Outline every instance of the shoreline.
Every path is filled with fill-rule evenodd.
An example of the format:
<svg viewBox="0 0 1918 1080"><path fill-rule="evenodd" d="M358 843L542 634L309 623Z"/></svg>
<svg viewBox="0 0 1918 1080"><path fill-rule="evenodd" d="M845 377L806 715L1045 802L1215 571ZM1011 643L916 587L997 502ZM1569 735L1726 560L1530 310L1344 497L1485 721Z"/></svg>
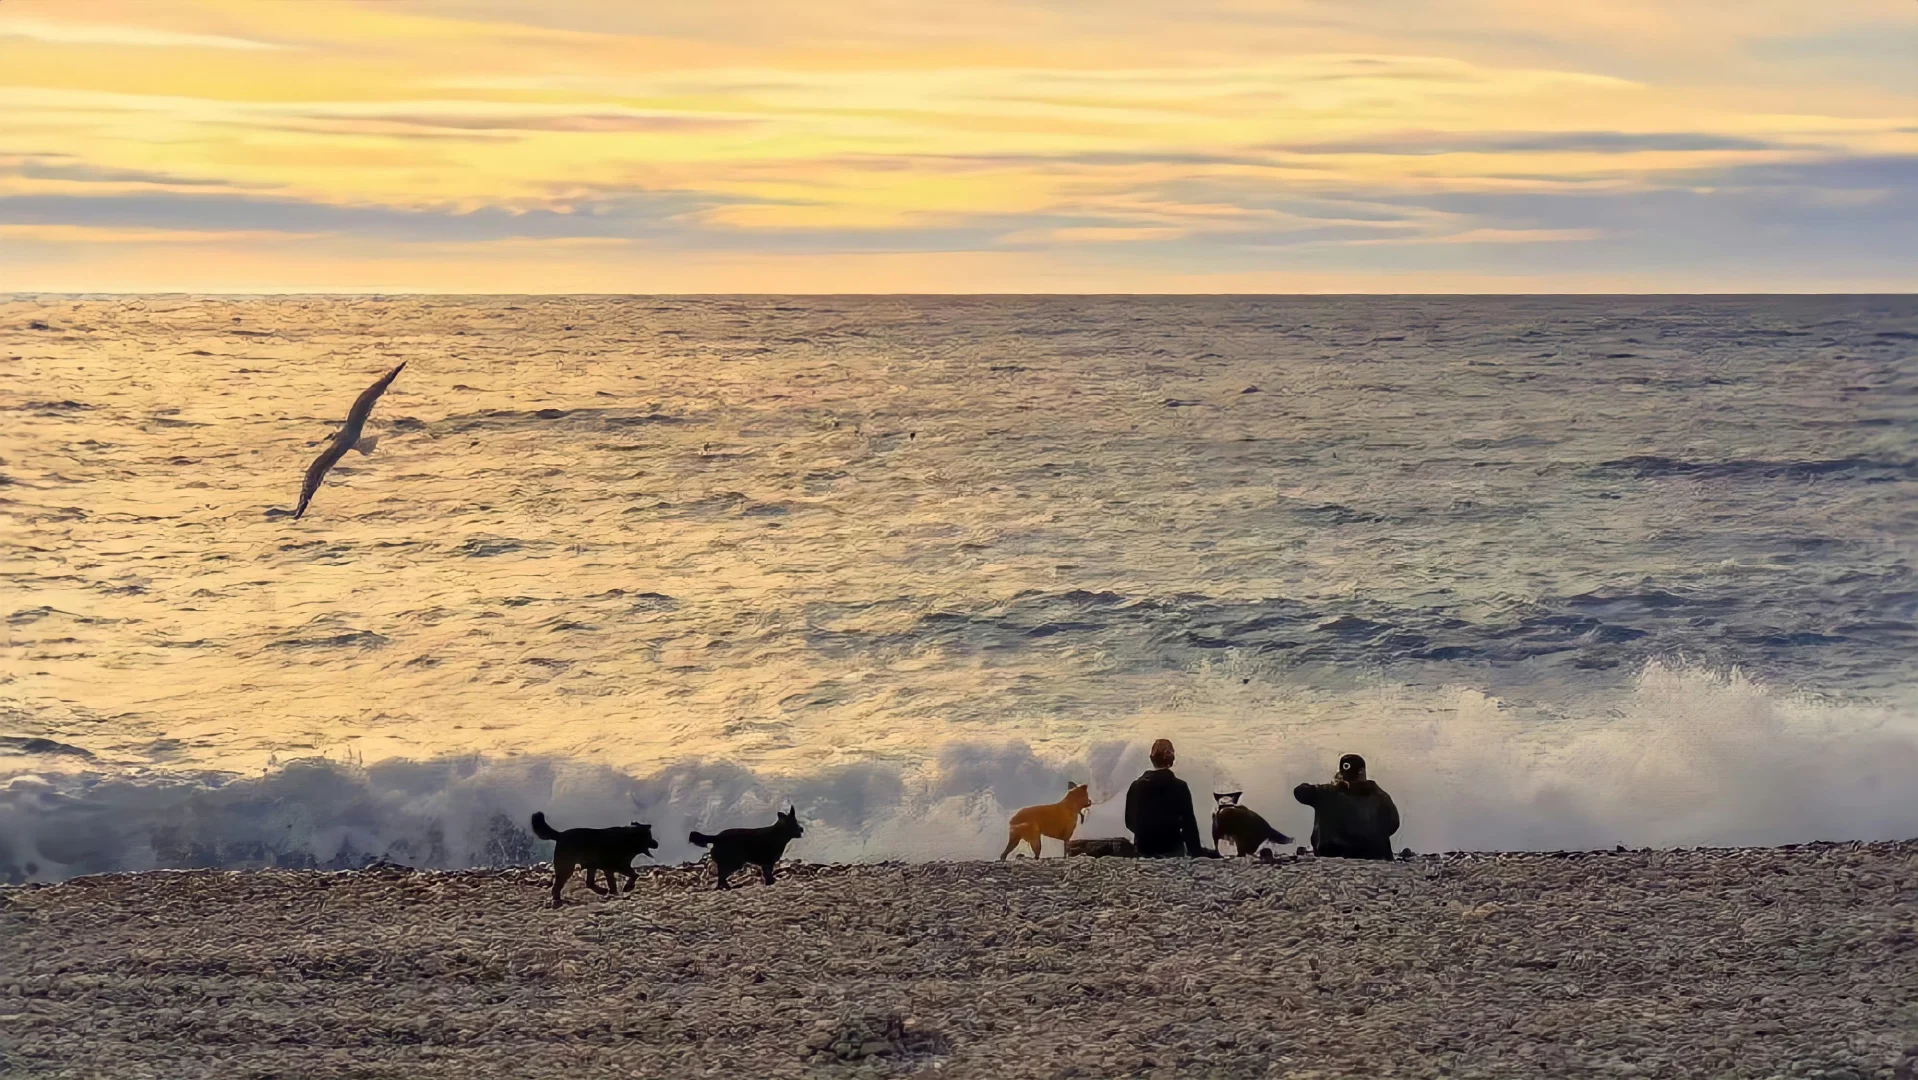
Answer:
<svg viewBox="0 0 1918 1080"><path fill-rule="evenodd" d="M538 866L492 870L150 871L0 888L0 1071L12 1075L556 1076L586 1074L1073 1076L1913 1076L1918 1055L1918 840L1736 848L1432 854L1399 861L1062 859L928 863L781 864L779 884L714 891L707 866L643 867L634 893L607 899L571 885L565 908L545 909L551 872Z"/></svg>
<svg viewBox="0 0 1918 1080"><path fill-rule="evenodd" d="M1375 865L1514 860L1571 860L1655 856L1741 857L1761 854L1911 847L1918 848L1918 837L1889 840L1816 840L1767 845L1746 845L1537 849L1465 849L1436 852L1400 851L1393 859L1371 861ZM0 909L8 892L28 892L86 882L111 881L168 875L290 875L329 876L386 873L455 877L545 873L551 875L551 859L487 866L422 867L383 857L370 858L360 866L175 866L78 874L50 881L0 882ZM889 858L843 861L816 861L791 857L779 861L780 875L794 869L809 877L850 870L896 867L975 867L1034 861L1023 846L1004 861L990 857L922 859ZM1308 846L1293 844L1283 854L1268 848L1257 857L1196 858L1163 860L1170 865L1255 863L1272 866L1324 863L1364 863L1368 860L1321 858L1310 853ZM676 862L636 856L633 866L641 881L670 879L698 868L710 882L710 856ZM1065 856L1049 837L1042 863L1095 859L1104 862L1160 862L1131 856ZM583 868L566 888L570 900L594 898L580 884ZM738 889L749 875L743 870L732 881ZM551 841L535 841L541 846L550 846ZM755 870L751 882L760 885Z"/></svg>

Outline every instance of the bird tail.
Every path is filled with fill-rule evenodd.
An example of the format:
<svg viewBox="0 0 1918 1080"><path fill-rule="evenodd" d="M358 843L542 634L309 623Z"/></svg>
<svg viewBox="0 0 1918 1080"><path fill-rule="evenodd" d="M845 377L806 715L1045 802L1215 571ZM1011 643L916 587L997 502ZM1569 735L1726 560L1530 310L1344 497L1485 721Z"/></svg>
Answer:
<svg viewBox="0 0 1918 1080"><path fill-rule="evenodd" d="M708 847L714 842L716 838L697 831L690 832L689 841L693 844L700 847Z"/></svg>
<svg viewBox="0 0 1918 1080"><path fill-rule="evenodd" d="M531 818L531 824L534 834L544 840L558 840L561 834L550 827L547 823L543 812L535 812Z"/></svg>

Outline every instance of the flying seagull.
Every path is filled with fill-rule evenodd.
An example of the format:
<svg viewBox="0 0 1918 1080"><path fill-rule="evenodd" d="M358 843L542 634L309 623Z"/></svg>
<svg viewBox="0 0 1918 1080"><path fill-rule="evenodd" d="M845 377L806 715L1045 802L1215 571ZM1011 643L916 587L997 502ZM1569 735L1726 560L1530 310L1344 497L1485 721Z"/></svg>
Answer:
<svg viewBox="0 0 1918 1080"><path fill-rule="evenodd" d="M403 362L359 394L343 425L326 448L311 464L305 476L297 509L292 514L296 520L302 516L327 473L349 450L356 449L363 454L372 453L378 441L378 436L362 438L363 429L375 404L405 366Z"/></svg>

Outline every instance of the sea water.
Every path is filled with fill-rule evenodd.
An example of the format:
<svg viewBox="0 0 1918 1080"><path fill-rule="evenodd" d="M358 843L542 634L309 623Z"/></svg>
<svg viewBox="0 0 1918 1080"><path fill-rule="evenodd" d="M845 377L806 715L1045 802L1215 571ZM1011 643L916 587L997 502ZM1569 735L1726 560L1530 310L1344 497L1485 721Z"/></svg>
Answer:
<svg viewBox="0 0 1918 1080"><path fill-rule="evenodd" d="M756 823L790 802L808 825L802 858L966 858L996 855L1008 810L1092 782L1091 835L1119 832L1119 796L1155 737L1173 738L1204 814L1212 790L1235 790L1288 833L1310 829L1289 789L1358 751L1405 811L1400 843L1420 849L1772 842L1918 835L1918 297L201 297L0 298L0 875L17 880L143 866L496 862L528 857L525 816L540 808L560 827L648 820L677 859L688 828ZM337 464L303 520L288 518L304 473L362 388L404 360L367 428L380 445Z"/></svg>

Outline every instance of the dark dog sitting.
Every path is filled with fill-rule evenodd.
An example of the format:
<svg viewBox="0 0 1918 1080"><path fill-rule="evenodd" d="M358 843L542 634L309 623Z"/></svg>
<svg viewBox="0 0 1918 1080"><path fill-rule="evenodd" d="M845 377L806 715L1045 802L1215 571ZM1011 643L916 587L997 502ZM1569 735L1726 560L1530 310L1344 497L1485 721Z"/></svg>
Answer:
<svg viewBox="0 0 1918 1080"><path fill-rule="evenodd" d="M1215 849L1223 838L1231 838L1238 856L1252 856L1266 842L1282 845L1291 843L1291 838L1273 828L1257 813L1238 803L1243 792L1215 793L1214 797L1217 804L1212 820L1212 833Z"/></svg>
<svg viewBox="0 0 1918 1080"><path fill-rule="evenodd" d="M716 835L708 835L695 831L690 834L690 842L701 847L710 847L718 874L718 889L730 889L729 877L746 864L759 866L766 886L774 883L774 867L791 841L803 835L803 830L797 820L795 808L778 814L775 824L765 827L727 829Z"/></svg>
<svg viewBox="0 0 1918 1080"><path fill-rule="evenodd" d="M628 826L605 828L576 828L560 831L549 827L542 812L535 812L530 820L535 836L555 842L552 907L561 907L561 890L577 865L586 867L585 883L592 890L603 895L613 895L618 891L614 876L616 871L626 877L625 891L630 892L636 884L637 874L630 864L639 854L649 857L658 846L648 825L636 822ZM594 882L596 872L604 872L607 887L603 889Z"/></svg>

